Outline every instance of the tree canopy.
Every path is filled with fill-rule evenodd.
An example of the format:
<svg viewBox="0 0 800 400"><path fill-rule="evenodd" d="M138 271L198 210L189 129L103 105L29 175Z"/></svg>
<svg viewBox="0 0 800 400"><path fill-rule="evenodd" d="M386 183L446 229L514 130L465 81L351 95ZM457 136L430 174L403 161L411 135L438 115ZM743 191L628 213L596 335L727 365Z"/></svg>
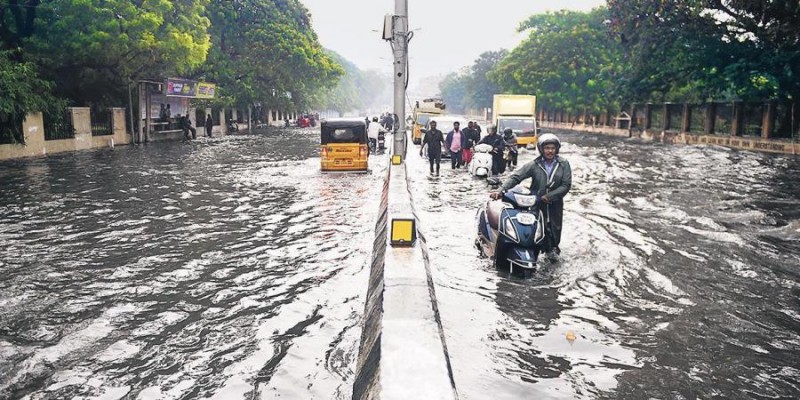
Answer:
<svg viewBox="0 0 800 400"><path fill-rule="evenodd" d="M608 0L611 28L626 50L630 92L640 98L652 97L653 91L668 99L796 99L800 91L800 1L694 0L661 1L657 0Z"/></svg>
<svg viewBox="0 0 800 400"><path fill-rule="evenodd" d="M498 93L500 89L496 83L489 79L489 74L508 53L506 49L484 52L468 67L457 73L452 73L446 76L440 84L440 93L448 108L459 113L463 113L470 109L491 107L494 94Z"/></svg>
<svg viewBox="0 0 800 400"><path fill-rule="evenodd" d="M14 93L13 113L23 116L59 99L81 106L97 105L118 106L127 103L129 84L139 79L160 80L167 77L185 77L217 82L220 96L215 103L244 106L257 102L265 106L299 110L309 107L318 92L334 87L344 71L322 48L312 27L308 10L297 0L24 0L0 0L0 60L4 100L11 101L7 93ZM2 107L0 111L2 120L11 120L12 107Z"/></svg>
<svg viewBox="0 0 800 400"><path fill-rule="evenodd" d="M607 5L588 12L563 11L532 15L520 24L519 31L528 33L528 37L510 52L485 63L476 62L469 70L451 74L441 84L442 93L450 106L459 111L472 107L488 107L491 93L535 94L540 105L575 112L619 109L622 102L676 101L681 102L759 100L797 101L800 91L800 1L704 0L608 0ZM478 65L494 64L488 73ZM483 86L483 81L497 86Z"/></svg>
<svg viewBox="0 0 800 400"><path fill-rule="evenodd" d="M195 75L218 83L227 102L243 105L258 101L268 107L298 108L303 109L311 105L315 93L322 88L332 88L344 71L322 48L311 26L311 17L303 5L297 0L233 0L212 2L209 6L211 25L212 46L207 63L198 70Z"/></svg>
<svg viewBox="0 0 800 400"><path fill-rule="evenodd" d="M529 32L529 37L522 42L490 73L490 77L506 92L520 94L535 94L540 105L562 108L568 111L577 111L584 108L597 111L615 104L614 86L620 75L620 50L618 44L608 36L606 26L607 12L603 7L590 12L562 11L531 16L521 24L519 30Z"/></svg>

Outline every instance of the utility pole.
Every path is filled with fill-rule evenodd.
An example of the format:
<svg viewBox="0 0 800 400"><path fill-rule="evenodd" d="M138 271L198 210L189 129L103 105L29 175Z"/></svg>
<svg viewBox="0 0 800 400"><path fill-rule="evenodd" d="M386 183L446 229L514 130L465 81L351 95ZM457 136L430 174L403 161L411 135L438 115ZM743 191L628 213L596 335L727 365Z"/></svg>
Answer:
<svg viewBox="0 0 800 400"><path fill-rule="evenodd" d="M394 114L399 118L399 126L398 130L394 132L393 149L393 154L400 155L405 161L406 153L405 106L408 63L408 9L407 0L395 0L395 14L392 19L392 47L394 55Z"/></svg>

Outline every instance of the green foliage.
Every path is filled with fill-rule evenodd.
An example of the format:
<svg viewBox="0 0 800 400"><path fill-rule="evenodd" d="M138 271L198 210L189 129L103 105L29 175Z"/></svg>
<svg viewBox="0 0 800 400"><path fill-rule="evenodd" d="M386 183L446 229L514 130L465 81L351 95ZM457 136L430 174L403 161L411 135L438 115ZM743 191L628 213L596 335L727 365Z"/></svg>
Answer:
<svg viewBox="0 0 800 400"><path fill-rule="evenodd" d="M126 0L52 0L44 3L39 7L34 26L34 34L24 41L25 58L39 65L43 75L56 83L55 91L58 95L72 99L78 104L119 104L125 100L128 83L137 79L170 76L179 76L200 65L205 61L211 42L207 32L210 22L204 15L207 0L150 0L146 1Z"/></svg>
<svg viewBox="0 0 800 400"><path fill-rule="evenodd" d="M800 29L800 1L704 0L662 1L658 0L608 0L612 31L626 50L627 81L624 87L629 94L643 100L658 99L672 100L741 99L745 100L770 98L796 99L800 93Z"/></svg>
<svg viewBox="0 0 800 400"><path fill-rule="evenodd" d="M301 109L310 105L321 89L333 87L344 70L319 46L307 9L297 0L28 0L24 1L0 0L0 50L13 51L6 61L24 66L25 76L30 82L40 79L53 84L40 86L52 96L69 99L77 105L118 105L127 103L129 84L139 79L159 80L168 77L196 78L217 82L219 96L212 104L244 106L258 102L270 108Z"/></svg>
<svg viewBox="0 0 800 400"><path fill-rule="evenodd" d="M608 36L605 24L607 12L603 7L588 13L565 11L534 15L520 25L520 31L529 31L529 37L519 45L489 74L489 78L499 85L503 93L530 94L536 95L539 106L554 107L574 112L584 110L598 112L605 109L619 107L614 89L622 71L620 47Z"/></svg>
<svg viewBox="0 0 800 400"><path fill-rule="evenodd" d="M469 106L473 108L488 108L492 107L494 95L500 92L499 86L493 81L489 79L489 74L508 54L508 50L502 49L498 51L483 52L470 68L471 79L469 80L468 93Z"/></svg>
<svg viewBox="0 0 800 400"><path fill-rule="evenodd" d="M448 112L452 112L458 114L464 114L469 106L468 95L469 97L468 88L472 78L469 74L467 69L459 73L450 73L440 82L439 87L441 96L448 108Z"/></svg>
<svg viewBox="0 0 800 400"><path fill-rule="evenodd" d="M258 101L268 108L305 109L316 101L315 97L321 87L333 87L344 71L334 60L325 53L311 27L310 17L305 7L297 0L233 0L229 1L214 1L209 6L209 14L212 25L210 31L213 45L206 64L197 71L195 76L216 82L223 88L221 101L243 106Z"/></svg>
<svg viewBox="0 0 800 400"><path fill-rule="evenodd" d="M508 54L507 50L502 49L498 51L483 52L471 66L457 73L449 74L440 84L440 94L450 110L459 113L464 113L470 109L492 107L493 95L501 91L496 83L489 79L489 74Z"/></svg>
<svg viewBox="0 0 800 400"><path fill-rule="evenodd" d="M63 101L55 98L49 92L52 87L51 83L40 78L37 73L35 65L31 63L21 63L14 60L13 53L8 51L0 51L0 99L0 143L23 143L24 139L21 125L26 115L33 112L62 108L67 104Z"/></svg>

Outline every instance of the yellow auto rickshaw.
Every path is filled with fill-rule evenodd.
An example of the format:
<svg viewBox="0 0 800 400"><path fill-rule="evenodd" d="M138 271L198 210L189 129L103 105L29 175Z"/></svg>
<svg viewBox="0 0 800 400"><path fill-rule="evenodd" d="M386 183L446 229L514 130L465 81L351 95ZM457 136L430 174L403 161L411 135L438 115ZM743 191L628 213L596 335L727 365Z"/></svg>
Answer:
<svg viewBox="0 0 800 400"><path fill-rule="evenodd" d="M367 172L369 152L366 125L364 119L328 119L321 122L321 171L326 172Z"/></svg>

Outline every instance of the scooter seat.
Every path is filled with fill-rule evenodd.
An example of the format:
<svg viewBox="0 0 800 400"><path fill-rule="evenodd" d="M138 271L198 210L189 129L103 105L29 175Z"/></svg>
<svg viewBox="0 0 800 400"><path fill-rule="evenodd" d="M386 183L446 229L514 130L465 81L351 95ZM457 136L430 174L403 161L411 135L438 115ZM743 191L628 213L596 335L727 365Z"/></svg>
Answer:
<svg viewBox="0 0 800 400"><path fill-rule="evenodd" d="M499 223L502 211L505 208L503 202L499 201L490 201L487 205L486 213L488 222L492 229L497 230L499 229Z"/></svg>

